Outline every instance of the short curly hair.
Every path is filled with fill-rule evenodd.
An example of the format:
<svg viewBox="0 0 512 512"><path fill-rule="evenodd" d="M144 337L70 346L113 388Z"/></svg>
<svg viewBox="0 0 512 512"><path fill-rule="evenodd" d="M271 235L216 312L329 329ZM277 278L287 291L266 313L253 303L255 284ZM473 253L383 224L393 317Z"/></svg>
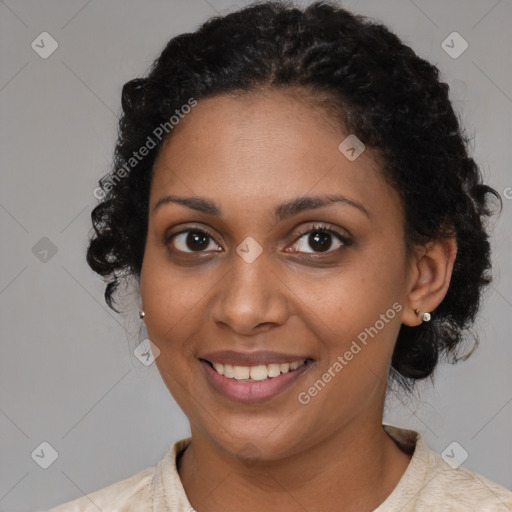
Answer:
<svg viewBox="0 0 512 512"><path fill-rule="evenodd" d="M431 376L442 354L452 362L464 358L457 355L465 333L475 320L483 290L491 281L490 247L483 217L492 215L490 195L502 202L500 195L482 181L480 170L468 153L468 143L449 99L449 86L439 80L439 70L416 54L385 26L365 17L351 13L331 2L320 1L301 9L289 3L271 1L252 4L228 15L211 18L196 31L179 35L171 39L145 76L127 82L122 89L122 114L111 172L100 180L101 200L91 214L94 229L87 252L87 263L106 280L105 301L116 312L113 294L122 278L140 275L147 232L149 192L155 159L165 137L152 137L153 146L144 158L133 162L134 154L143 146L149 147L147 138L193 98L197 100L221 94L296 87L327 97L343 126L382 156L384 177L399 193L403 203L407 249L434 239L455 236L458 250L449 289L431 321L413 328L402 325L395 345L389 377L410 391L416 380Z"/></svg>

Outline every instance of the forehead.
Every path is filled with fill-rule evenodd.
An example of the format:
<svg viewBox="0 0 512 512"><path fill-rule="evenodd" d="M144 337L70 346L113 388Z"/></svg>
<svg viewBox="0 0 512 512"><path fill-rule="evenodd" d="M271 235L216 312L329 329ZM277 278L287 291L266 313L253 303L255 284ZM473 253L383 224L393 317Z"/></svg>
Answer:
<svg viewBox="0 0 512 512"><path fill-rule="evenodd" d="M162 147L156 162L151 190L151 208L163 193L180 192L189 196L195 194L215 198L216 202L237 203L245 208L262 208L293 197L325 193L339 193L376 206L389 207L390 200L396 202L397 196L384 180L377 155L368 148L354 161L349 160L339 149L339 145L350 135L343 131L342 123L302 95L280 91L253 94L216 96L198 101L198 105L180 121Z"/></svg>

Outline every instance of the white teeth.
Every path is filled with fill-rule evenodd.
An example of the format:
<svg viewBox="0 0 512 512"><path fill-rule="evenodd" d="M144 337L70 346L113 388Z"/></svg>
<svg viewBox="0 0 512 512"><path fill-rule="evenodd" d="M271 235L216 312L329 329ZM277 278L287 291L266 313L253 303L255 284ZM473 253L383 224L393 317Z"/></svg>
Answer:
<svg viewBox="0 0 512 512"><path fill-rule="evenodd" d="M250 374L250 370L249 367L235 366L234 365L234 370L233 374L235 379L240 380L244 379L248 379Z"/></svg>
<svg viewBox="0 0 512 512"><path fill-rule="evenodd" d="M278 364L269 364L268 366L267 364L268 372L268 377L276 377L280 375L280 365Z"/></svg>
<svg viewBox="0 0 512 512"><path fill-rule="evenodd" d="M224 375L224 365L223 365L219 363L213 363L213 365L215 369L219 374Z"/></svg>
<svg viewBox="0 0 512 512"><path fill-rule="evenodd" d="M250 378L253 380L263 380L267 378L268 377L268 373L267 366L265 365L257 365L259 366L254 366L250 367Z"/></svg>
<svg viewBox="0 0 512 512"><path fill-rule="evenodd" d="M212 363L214 368L219 374L231 379L240 380L249 380L260 381L281 375L297 369L305 363L305 360L279 364L273 363L267 365L247 366L237 366L226 364L216 363Z"/></svg>

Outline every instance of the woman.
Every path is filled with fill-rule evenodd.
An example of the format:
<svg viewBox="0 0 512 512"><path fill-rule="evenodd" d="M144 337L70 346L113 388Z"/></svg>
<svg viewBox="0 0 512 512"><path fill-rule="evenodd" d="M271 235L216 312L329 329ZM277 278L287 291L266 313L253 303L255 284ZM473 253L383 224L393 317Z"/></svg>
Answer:
<svg viewBox="0 0 512 512"><path fill-rule="evenodd" d="M279 3L262 3L207 22L197 32L172 38L146 77L128 82L122 91L123 112L113 171L101 181L104 198L91 214L95 231L87 253L88 264L108 281L104 298L115 309L114 291L124 277L134 277L140 285L141 313L163 381L190 421L191 437L175 443L158 465L52 511L65 511L285 511L511 510L512 492L461 467L455 446L445 460L428 448L419 433L381 424L387 386L394 381L411 390L415 381L431 376L441 355L455 360L466 330L476 316L481 292L490 281L490 248L483 224L497 193L482 182L479 170L469 155L445 85L439 81L437 68L420 58L385 27L321 1L302 10Z"/></svg>

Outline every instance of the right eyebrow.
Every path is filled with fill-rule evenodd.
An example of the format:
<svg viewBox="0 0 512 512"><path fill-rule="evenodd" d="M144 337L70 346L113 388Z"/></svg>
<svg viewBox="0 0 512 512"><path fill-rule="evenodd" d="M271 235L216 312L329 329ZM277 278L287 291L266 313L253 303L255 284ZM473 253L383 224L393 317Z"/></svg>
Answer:
<svg viewBox="0 0 512 512"><path fill-rule="evenodd" d="M172 195L168 195L162 197L158 200L153 208L153 213L155 211L165 204L174 203L181 204L189 208L214 216L222 216L222 211L216 204L208 199L200 197L180 197Z"/></svg>

